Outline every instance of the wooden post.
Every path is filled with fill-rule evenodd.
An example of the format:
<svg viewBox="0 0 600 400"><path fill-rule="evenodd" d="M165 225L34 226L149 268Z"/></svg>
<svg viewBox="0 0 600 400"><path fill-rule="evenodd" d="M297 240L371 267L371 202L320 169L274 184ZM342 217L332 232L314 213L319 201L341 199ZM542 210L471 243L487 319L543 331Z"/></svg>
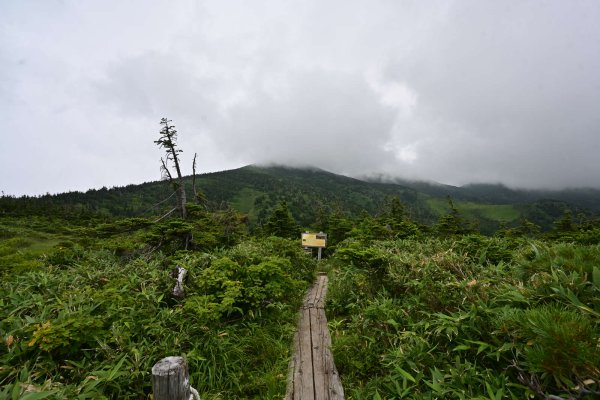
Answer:
<svg viewBox="0 0 600 400"><path fill-rule="evenodd" d="M154 400L189 400L191 393L190 387L188 366L183 357L171 357L164 358L155 364L152 368L152 377Z"/></svg>

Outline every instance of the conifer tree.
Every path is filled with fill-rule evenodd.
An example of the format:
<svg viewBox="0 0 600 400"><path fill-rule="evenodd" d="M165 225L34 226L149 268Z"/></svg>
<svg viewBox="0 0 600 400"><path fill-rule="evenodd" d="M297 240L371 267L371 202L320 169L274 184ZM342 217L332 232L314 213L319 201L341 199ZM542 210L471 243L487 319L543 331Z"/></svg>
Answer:
<svg viewBox="0 0 600 400"><path fill-rule="evenodd" d="M299 227L298 225L292 216L286 202L282 201L273 211L264 227L264 232L270 235L288 238L295 238L299 237Z"/></svg>
<svg viewBox="0 0 600 400"><path fill-rule="evenodd" d="M450 213L441 216L438 221L435 227L438 233L445 235L456 235L474 233L476 230L473 225L464 219L457 208L454 205L450 196L447 196L447 200L450 208Z"/></svg>
<svg viewBox="0 0 600 400"><path fill-rule="evenodd" d="M562 217L554 223L555 227L555 231L562 234L566 233L570 233L576 230L576 226L573 222L573 218L571 210L567 209L563 213Z"/></svg>
<svg viewBox="0 0 600 400"><path fill-rule="evenodd" d="M177 131L174 125L170 125L171 121L166 118L162 118L159 124L163 126L160 132L160 136L158 140L154 141L158 146L165 149L166 153L166 160L161 157L161 169L164 175L172 185L177 197L177 208L182 219L186 219L187 215L186 210L186 196L182 173L180 167L180 161L178 155L183 151L177 148ZM177 176L174 178L171 173L168 166L169 161L173 162Z"/></svg>
<svg viewBox="0 0 600 400"><path fill-rule="evenodd" d="M387 200L384 212L380 219L381 223L385 225L392 237L401 238L416 234L418 231L418 227L410 220L406 214L405 208L399 197L393 196Z"/></svg>
<svg viewBox="0 0 600 400"><path fill-rule="evenodd" d="M328 242L333 245L338 243L345 239L353 229L354 225L353 221L348 218L344 213L338 205L333 210L333 212L329 216L327 223Z"/></svg>

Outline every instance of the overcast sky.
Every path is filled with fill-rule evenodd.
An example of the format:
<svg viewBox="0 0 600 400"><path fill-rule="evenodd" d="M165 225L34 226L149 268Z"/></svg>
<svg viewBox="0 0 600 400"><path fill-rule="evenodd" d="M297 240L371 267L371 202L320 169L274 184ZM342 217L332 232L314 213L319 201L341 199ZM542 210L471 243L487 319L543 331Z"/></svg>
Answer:
<svg viewBox="0 0 600 400"><path fill-rule="evenodd" d="M197 152L200 172L230 169L253 163L273 162L294 165L309 165L352 176L383 174L459 185L474 182L501 182L514 187L552 188L600 185L600 1L461 0L457 1L307 1L121 1L48 1L4 0L0 2L0 113L1 119L0 188L6 195L39 194L125 185L160 179L160 150L155 146L161 117L172 119L178 130L185 172L190 174L193 154Z"/></svg>

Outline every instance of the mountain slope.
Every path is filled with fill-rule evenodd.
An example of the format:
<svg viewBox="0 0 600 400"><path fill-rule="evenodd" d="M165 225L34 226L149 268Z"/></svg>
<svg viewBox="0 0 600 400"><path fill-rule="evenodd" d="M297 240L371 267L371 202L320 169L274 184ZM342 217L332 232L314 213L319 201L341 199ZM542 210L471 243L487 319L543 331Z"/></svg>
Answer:
<svg viewBox="0 0 600 400"><path fill-rule="evenodd" d="M295 219L306 228L336 210L355 217L363 210L374 215L382 212L386 199L397 195L405 205L411 218L422 223L433 224L440 215L449 211L447 196L451 196L456 207L468 218L478 221L481 230L488 233L494 231L502 222L513 226L522 218L526 218L547 229L568 208L575 211L586 208L600 213L600 190L571 190L554 192L513 190L499 185L473 185L462 187L417 182L399 181L395 182L367 181L335 174L315 168L292 168L281 166L264 167L252 165L233 170L197 175L197 188L205 194L208 208L215 209L230 206L248 215L251 224L262 224L279 202L286 201ZM6 196L0 198L0 214L22 215L65 214L82 218L152 216L174 207L175 201L171 187L165 182L158 181L128 186L42 196L17 198ZM192 177L185 177L185 183L189 199L192 192Z"/></svg>
<svg viewBox="0 0 600 400"><path fill-rule="evenodd" d="M396 184L378 183L371 183L335 174L315 168L307 169L291 168L280 166L263 167L247 166L235 170L203 175L197 181L214 206L218 202L227 201L243 212L248 213L252 222L264 221L271 209L281 201L286 201L297 221L303 225L311 225L317 218L319 213L324 213L337 209L355 215L364 210L370 213L380 212L387 196L399 196L405 204L414 218L425 221L435 219L435 214L423 203L425 198L416 191Z"/></svg>
<svg viewBox="0 0 600 400"><path fill-rule="evenodd" d="M458 187L436 183L419 181L412 181L400 179L387 179L380 176L365 178L370 182L392 182L418 191L434 197L444 197L449 195L453 198L458 200L492 204L522 204L535 202L543 200L550 200L564 202L576 207L600 214L600 189L588 188L572 188L560 190L543 190L513 189L501 184L471 184Z"/></svg>

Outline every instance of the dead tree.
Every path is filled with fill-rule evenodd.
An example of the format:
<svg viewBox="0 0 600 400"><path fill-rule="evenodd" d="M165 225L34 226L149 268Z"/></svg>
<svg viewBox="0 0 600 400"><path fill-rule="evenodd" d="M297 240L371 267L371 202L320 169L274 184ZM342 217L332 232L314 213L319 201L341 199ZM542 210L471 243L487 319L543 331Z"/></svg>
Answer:
<svg viewBox="0 0 600 400"><path fill-rule="evenodd" d="M196 163L197 153L195 153L194 156L192 168L193 169L192 182L195 203L206 208L206 198L203 192L197 190L196 183Z"/></svg>
<svg viewBox="0 0 600 400"><path fill-rule="evenodd" d="M162 118L160 124L163 126L160 132L160 136L158 140L154 141L158 146L165 149L166 153L166 160L161 157L161 169L165 178L169 180L175 191L177 196L177 208L182 219L186 219L187 215L186 210L186 194L183 179L181 172L178 154L183 151L177 148L177 132L174 126L169 124L173 121L166 118ZM177 176L174 178L171 173L168 166L168 162L173 162Z"/></svg>

